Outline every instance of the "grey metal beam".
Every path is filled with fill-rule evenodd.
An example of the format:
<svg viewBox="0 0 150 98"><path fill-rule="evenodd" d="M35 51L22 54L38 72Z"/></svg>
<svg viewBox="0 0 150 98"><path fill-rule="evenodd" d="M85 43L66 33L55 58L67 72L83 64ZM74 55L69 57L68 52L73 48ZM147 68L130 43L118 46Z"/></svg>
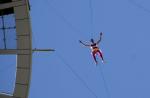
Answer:
<svg viewBox="0 0 150 98"><path fill-rule="evenodd" d="M15 1L8 3L0 4L0 10L3 9L5 9L13 7L21 6L26 4L26 0L17 0L19 1Z"/></svg>
<svg viewBox="0 0 150 98"><path fill-rule="evenodd" d="M7 49L9 50L1 49L0 50L0 55L4 55L13 54L17 54L17 50L13 49Z"/></svg>
<svg viewBox="0 0 150 98"><path fill-rule="evenodd" d="M0 98L13 98L13 96L5 93L1 93L3 94L0 94Z"/></svg>
<svg viewBox="0 0 150 98"><path fill-rule="evenodd" d="M4 55L11 54L13 55L14 54L18 55L16 54L30 54L29 51L30 50L33 52L31 53L36 52L45 52L56 51L53 49L0 49L0 55Z"/></svg>

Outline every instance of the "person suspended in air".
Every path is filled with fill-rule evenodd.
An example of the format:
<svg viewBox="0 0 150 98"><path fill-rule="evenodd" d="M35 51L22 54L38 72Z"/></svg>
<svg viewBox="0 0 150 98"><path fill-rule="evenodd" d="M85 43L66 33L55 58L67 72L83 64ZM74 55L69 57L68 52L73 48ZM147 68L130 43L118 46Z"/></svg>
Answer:
<svg viewBox="0 0 150 98"><path fill-rule="evenodd" d="M96 64L98 64L97 60L96 59L96 54L97 54L101 57L102 61L103 64L104 62L103 55L101 50L98 46L99 43L101 42L102 36L103 33L101 31L100 36L100 37L98 41L96 42L95 43L94 39L89 40L91 41L91 44L87 44L83 43L80 39L79 42L83 45L89 47L90 47L92 52L91 53L93 57Z"/></svg>

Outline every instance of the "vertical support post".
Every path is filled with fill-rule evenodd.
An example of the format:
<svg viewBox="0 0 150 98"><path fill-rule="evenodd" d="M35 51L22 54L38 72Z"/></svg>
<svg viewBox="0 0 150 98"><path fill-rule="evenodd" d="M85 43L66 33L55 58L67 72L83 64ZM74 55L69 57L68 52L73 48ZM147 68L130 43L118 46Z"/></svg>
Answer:
<svg viewBox="0 0 150 98"><path fill-rule="evenodd" d="M32 60L32 35L30 23L30 17L29 13L28 0L21 0L19 1L24 1L22 5L20 6L15 6L14 9L15 16L16 22L17 41L17 49L19 53L17 56L17 66L16 79L16 83L14 92L14 96L20 98L28 98L30 83L31 72ZM21 35L27 35L25 36L19 36ZM29 50L24 50L24 49L28 49ZM15 1L17 0L12 0Z"/></svg>

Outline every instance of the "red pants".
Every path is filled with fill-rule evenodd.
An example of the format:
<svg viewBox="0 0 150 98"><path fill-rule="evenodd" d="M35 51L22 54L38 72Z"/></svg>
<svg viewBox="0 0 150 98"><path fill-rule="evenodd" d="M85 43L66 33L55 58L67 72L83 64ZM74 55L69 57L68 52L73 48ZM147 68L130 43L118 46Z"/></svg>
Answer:
<svg viewBox="0 0 150 98"><path fill-rule="evenodd" d="M92 50L92 55L94 59L95 63L97 63L96 56L97 52L103 61L104 60L103 57L102 52L99 50L94 50L93 52Z"/></svg>

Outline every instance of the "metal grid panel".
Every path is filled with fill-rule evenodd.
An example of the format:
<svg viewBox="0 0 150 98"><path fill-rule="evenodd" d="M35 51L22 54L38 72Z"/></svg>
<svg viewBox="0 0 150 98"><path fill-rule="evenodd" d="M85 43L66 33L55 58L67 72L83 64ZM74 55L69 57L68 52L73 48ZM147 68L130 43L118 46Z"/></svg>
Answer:
<svg viewBox="0 0 150 98"><path fill-rule="evenodd" d="M15 81L16 69L16 62L17 64L16 59L16 55L0 55L0 60L1 64L0 69L0 78L1 76L0 81L0 93L6 93L13 94L14 90ZM9 63L8 61L9 58Z"/></svg>
<svg viewBox="0 0 150 98"><path fill-rule="evenodd" d="M12 14L8 15L0 16L0 49L16 49L17 45L16 47L16 34L15 23L15 19L14 14Z"/></svg>

